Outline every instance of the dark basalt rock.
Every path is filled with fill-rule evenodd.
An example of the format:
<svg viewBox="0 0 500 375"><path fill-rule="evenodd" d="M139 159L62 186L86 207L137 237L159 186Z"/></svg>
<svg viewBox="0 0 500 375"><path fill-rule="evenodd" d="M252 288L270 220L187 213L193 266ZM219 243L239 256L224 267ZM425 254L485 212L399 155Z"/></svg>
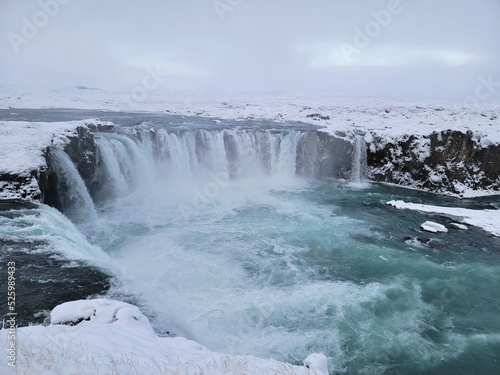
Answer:
<svg viewBox="0 0 500 375"><path fill-rule="evenodd" d="M490 145L486 147L480 144L470 131L464 132L448 130L440 132L435 132L428 136L419 137L411 135L395 143L384 143L383 139L377 136L373 137L372 145L367 151L368 176L372 180L413 187L439 193L450 193L461 196L465 188L476 190L500 190L500 145ZM422 152L422 143L427 152Z"/></svg>
<svg viewBox="0 0 500 375"><path fill-rule="evenodd" d="M106 191L107 181L105 174L103 163L93 132L87 127L82 126L77 128L77 136L69 138L69 143L63 148L75 165L80 175L84 181L91 196L96 200L100 200L112 193ZM106 131L112 129L113 125L108 129L106 125L99 124L97 127L98 132L103 125Z"/></svg>
<svg viewBox="0 0 500 375"><path fill-rule="evenodd" d="M306 133L300 140L297 149L297 174L303 176L320 178L325 177L348 178L351 168L351 164L353 145L344 139L338 138L328 133L320 131Z"/></svg>
<svg viewBox="0 0 500 375"><path fill-rule="evenodd" d="M95 121L93 122L85 122L85 125L92 131L109 132L113 130L115 126L114 124L104 123L102 123L99 119L95 119Z"/></svg>
<svg viewBox="0 0 500 375"><path fill-rule="evenodd" d="M322 115L318 113L314 113L306 115L306 117L311 118L318 121L321 120L330 120L330 116L326 115Z"/></svg>
<svg viewBox="0 0 500 375"><path fill-rule="evenodd" d="M94 134L88 126L81 126L76 129L77 134L74 136L69 136L69 142L65 145L64 150L75 165L87 188L94 201L101 201L106 199L114 194L110 190L110 185L106 175L104 165ZM40 187L44 193L44 197L43 202L61 210L57 187L61 188L61 184L58 181L57 169L53 167L50 155L50 147L45 151L48 170L46 179L47 183ZM98 127L94 127L98 132Z"/></svg>
<svg viewBox="0 0 500 375"><path fill-rule="evenodd" d="M10 199L18 199L32 201L38 201L43 202L48 184L47 170L44 166L41 169L29 171L29 174L18 175L7 173L0 174L0 197L4 198L7 197Z"/></svg>
<svg viewBox="0 0 500 375"><path fill-rule="evenodd" d="M77 127L77 137L70 137L70 142L65 146L64 150L69 156L74 163L83 179L91 191L95 184L99 184L99 179L98 168L96 168L99 158L99 152L92 132L88 129L84 127Z"/></svg>

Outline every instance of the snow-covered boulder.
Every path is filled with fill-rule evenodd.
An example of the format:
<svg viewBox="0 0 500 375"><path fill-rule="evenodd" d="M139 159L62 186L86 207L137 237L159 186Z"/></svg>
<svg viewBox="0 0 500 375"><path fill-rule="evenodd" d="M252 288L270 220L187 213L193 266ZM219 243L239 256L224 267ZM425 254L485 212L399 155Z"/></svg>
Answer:
<svg viewBox="0 0 500 375"><path fill-rule="evenodd" d="M147 317L143 315L139 308L128 303L106 299L95 299L93 300L83 300L67 302L57 306L51 311L51 325L62 324L71 326L88 322L92 324L120 324L132 326L140 326L147 329L152 329Z"/></svg>
<svg viewBox="0 0 500 375"><path fill-rule="evenodd" d="M443 225L435 222L429 221L427 221L422 224L421 223L421 228L426 231L434 233L442 232L444 233L448 232L448 229Z"/></svg>

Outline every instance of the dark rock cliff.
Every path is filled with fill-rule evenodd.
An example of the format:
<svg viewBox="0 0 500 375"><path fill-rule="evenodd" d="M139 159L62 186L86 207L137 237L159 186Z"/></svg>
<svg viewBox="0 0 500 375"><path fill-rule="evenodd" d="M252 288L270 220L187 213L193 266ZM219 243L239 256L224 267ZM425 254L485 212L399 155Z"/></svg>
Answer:
<svg viewBox="0 0 500 375"><path fill-rule="evenodd" d="M500 145L494 145L489 142L482 142L469 131L465 133L459 131L448 130L440 132L435 132L428 136L418 137L411 135L398 140L387 141L375 135L367 150L368 178L375 181L392 183L404 186L412 187L434 192L463 196L466 190L482 191L481 190L500 191Z"/></svg>
<svg viewBox="0 0 500 375"><path fill-rule="evenodd" d="M342 138L336 137L328 133L320 131L308 133L300 140L297 149L297 174L302 176L322 178L323 177L348 178L351 168L351 163L353 146L352 143Z"/></svg>
<svg viewBox="0 0 500 375"><path fill-rule="evenodd" d="M45 198L45 193L48 187L48 175L46 166L39 169L31 171L22 175L18 175L7 173L0 173L0 199L13 200L34 200L43 202Z"/></svg>
<svg viewBox="0 0 500 375"><path fill-rule="evenodd" d="M77 127L77 137L71 137L69 143L65 146L64 150L69 156L75 165L80 175L84 181L92 197L96 199L102 196L105 189L106 180L103 165L102 159L95 139L94 132L105 131L111 130L113 126L104 128L102 126L87 127Z"/></svg>

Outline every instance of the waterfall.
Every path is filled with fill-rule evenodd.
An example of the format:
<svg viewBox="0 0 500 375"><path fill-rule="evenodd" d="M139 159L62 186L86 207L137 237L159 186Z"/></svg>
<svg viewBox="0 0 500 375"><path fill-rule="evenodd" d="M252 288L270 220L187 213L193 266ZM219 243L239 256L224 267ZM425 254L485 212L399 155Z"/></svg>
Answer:
<svg viewBox="0 0 500 375"><path fill-rule="evenodd" d="M204 183L215 176L225 176L231 180L272 178L284 180L300 176L311 178L334 177L345 178L352 168L351 181L361 181L362 176L363 154L362 148L358 145L354 153L355 157L351 166L350 153L351 147L349 143L322 132L293 129L269 129L235 128L215 129L205 128L189 129L176 127L150 128L141 125L133 128L125 127L116 132L95 133L95 156L87 172L85 183L68 155L61 150L54 148L49 151L49 185L51 189L46 198L46 203L59 209L74 221L81 221L95 215L94 204L85 184L89 187L93 198L98 202L126 196L133 192L141 194L157 194L161 197L167 197L169 189L191 189L193 184ZM361 143L362 137L357 137L357 143Z"/></svg>
<svg viewBox="0 0 500 375"><path fill-rule="evenodd" d="M364 138L364 133L357 133L355 137L355 141L354 146L352 157L352 163L350 181L357 184L362 183L365 177L366 169L366 144Z"/></svg>
<svg viewBox="0 0 500 375"><path fill-rule="evenodd" d="M158 174L174 179L182 179L198 177L211 173L225 172L233 179L237 178L270 176L293 177L296 173L297 145L303 133L298 131L253 131L237 129L211 130L201 129L190 131L154 130L139 130L139 138L145 153L150 155L147 159L155 161Z"/></svg>
<svg viewBox="0 0 500 375"><path fill-rule="evenodd" d="M97 145L101 155L107 183L111 192L115 196L122 196L130 191L130 184L133 172L132 170L134 163L132 158L127 149L124 137L101 136L96 139Z"/></svg>
<svg viewBox="0 0 500 375"><path fill-rule="evenodd" d="M80 174L68 155L62 150L55 148L51 148L49 152L50 167L55 184L55 196L51 198L56 202L53 202L56 207L72 220L76 222L81 222L94 220L97 216L93 201Z"/></svg>

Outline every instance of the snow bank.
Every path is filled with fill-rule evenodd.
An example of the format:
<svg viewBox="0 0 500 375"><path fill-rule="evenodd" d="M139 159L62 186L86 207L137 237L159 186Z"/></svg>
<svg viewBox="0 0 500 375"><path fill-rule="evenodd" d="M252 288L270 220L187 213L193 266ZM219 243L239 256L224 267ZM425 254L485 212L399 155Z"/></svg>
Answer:
<svg viewBox="0 0 500 375"><path fill-rule="evenodd" d="M463 223L469 224L478 227L495 236L500 236L500 210L493 210L489 209L481 210L475 210L463 208L434 206L429 205L409 203L399 200L393 200L386 203L399 209L407 209L416 210L424 212L443 214L444 215L458 220Z"/></svg>
<svg viewBox="0 0 500 375"><path fill-rule="evenodd" d="M20 175L28 175L31 171L39 168L45 165L44 149L53 144L57 145L63 144L67 141L67 137L76 134L75 129L82 124L80 121L47 123L43 122L0 121L0 173Z"/></svg>
<svg viewBox="0 0 500 375"><path fill-rule="evenodd" d="M326 356L315 353L304 360L304 367L295 366L270 359L263 359L250 356L236 356L213 352L196 342L179 337L158 337L152 329L148 319L135 306L122 302L103 299L74 301L62 304L53 309L51 316L52 324L46 327L36 326L19 328L17 334L17 349L16 371L25 375L54 374L77 374L81 375L103 373L130 374L245 374L311 374L324 375L328 374ZM0 356L0 373L9 373L6 356ZM8 331L4 329L0 331L0 339L5 349Z"/></svg>
<svg viewBox="0 0 500 375"><path fill-rule="evenodd" d="M312 353L304 360L304 364L305 368L315 371L319 375L328 375L328 369L327 358L324 354L318 353Z"/></svg>

